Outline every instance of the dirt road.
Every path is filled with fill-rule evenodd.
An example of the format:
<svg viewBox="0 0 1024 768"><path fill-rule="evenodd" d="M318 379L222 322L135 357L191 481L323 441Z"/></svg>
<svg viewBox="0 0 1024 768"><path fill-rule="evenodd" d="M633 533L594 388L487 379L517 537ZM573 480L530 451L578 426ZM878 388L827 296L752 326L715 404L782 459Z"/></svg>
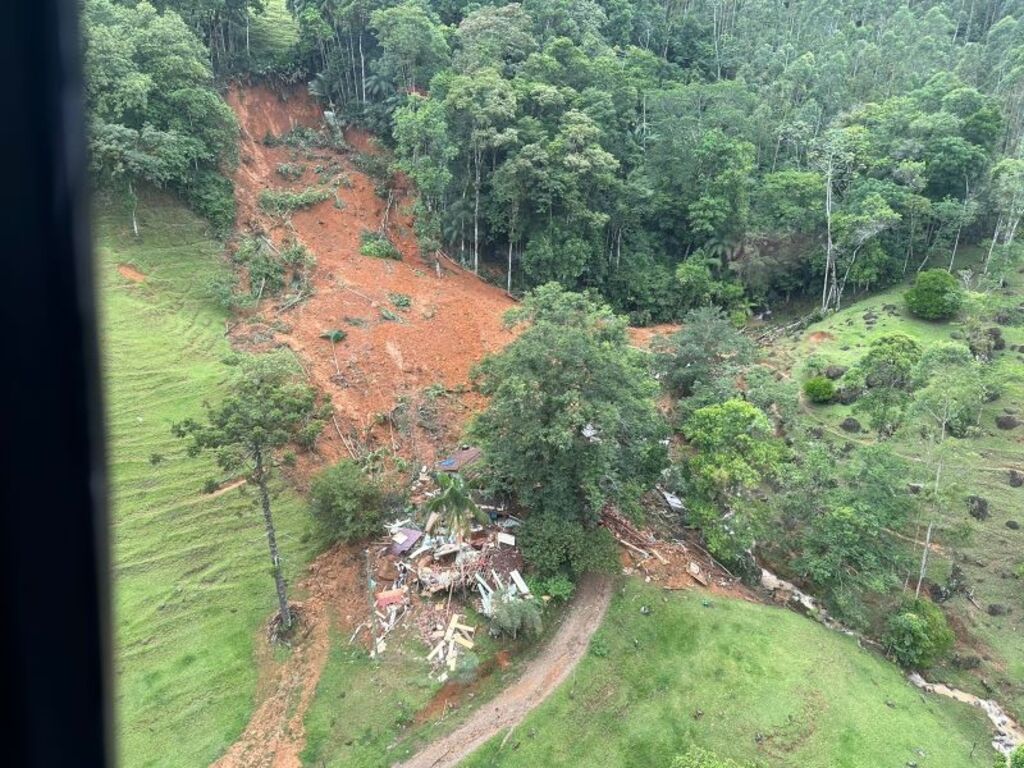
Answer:
<svg viewBox="0 0 1024 768"><path fill-rule="evenodd" d="M396 768L445 768L456 765L491 738L519 724L531 710L544 701L566 678L585 653L592 635L600 625L612 595L612 580L607 577L587 577L580 585L572 608L548 645L536 658L529 662L522 676L474 714L454 732L430 745Z"/></svg>

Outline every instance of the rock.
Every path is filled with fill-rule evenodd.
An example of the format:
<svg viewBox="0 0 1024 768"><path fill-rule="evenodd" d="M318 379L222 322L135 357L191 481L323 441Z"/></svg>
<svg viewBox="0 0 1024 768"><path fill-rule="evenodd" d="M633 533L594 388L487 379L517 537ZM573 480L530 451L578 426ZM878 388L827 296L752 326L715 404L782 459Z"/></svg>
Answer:
<svg viewBox="0 0 1024 768"><path fill-rule="evenodd" d="M980 521L986 520L989 516L989 508L988 501L983 497L972 495L967 498L968 511L971 516Z"/></svg>
<svg viewBox="0 0 1024 768"><path fill-rule="evenodd" d="M1020 425L1020 420L1015 416L1007 414L998 415L995 420L996 425L999 429L1008 430L1014 429Z"/></svg>
<svg viewBox="0 0 1024 768"><path fill-rule="evenodd" d="M841 387L836 390L834 398L836 402L846 405L852 404L860 397L863 392L862 388L850 386L848 387Z"/></svg>
<svg viewBox="0 0 1024 768"><path fill-rule="evenodd" d="M953 666L959 669L970 670L979 668L981 664L981 658L975 655L962 655L955 653L952 659Z"/></svg>
<svg viewBox="0 0 1024 768"><path fill-rule="evenodd" d="M853 417L848 417L839 425L843 430L852 433L858 433L862 431L862 427L859 421Z"/></svg>
<svg viewBox="0 0 1024 768"><path fill-rule="evenodd" d="M985 330L986 334L992 342L991 347L993 351L999 351L1006 348L1006 343L1000 328L996 327L992 327Z"/></svg>
<svg viewBox="0 0 1024 768"><path fill-rule="evenodd" d="M819 440L823 439L824 435L824 430L820 427L812 427L809 431L810 436L815 439Z"/></svg>
<svg viewBox="0 0 1024 768"><path fill-rule="evenodd" d="M919 483L909 483L907 487L909 493L913 495L919 494L923 489L923 485Z"/></svg>
<svg viewBox="0 0 1024 768"><path fill-rule="evenodd" d="M1013 530L1019 530L1021 526L1018 520L1007 520L1005 524L1008 529Z"/></svg>
<svg viewBox="0 0 1024 768"><path fill-rule="evenodd" d="M988 605L986 610L989 615L994 617L999 616L1004 616L1010 614L1010 608L1004 605L994 603Z"/></svg>
<svg viewBox="0 0 1024 768"><path fill-rule="evenodd" d="M1024 472L1016 469L1011 469L1009 472L1009 476L1008 481L1010 486L1015 488L1024 486Z"/></svg>
<svg viewBox="0 0 1024 768"><path fill-rule="evenodd" d="M396 563L389 557L383 559L377 564L376 575L378 580L384 582L392 582L398 578L399 572Z"/></svg>
<svg viewBox="0 0 1024 768"><path fill-rule="evenodd" d="M835 380L839 379L846 373L848 369L846 366L834 365L830 365L825 369L824 374L828 379Z"/></svg>

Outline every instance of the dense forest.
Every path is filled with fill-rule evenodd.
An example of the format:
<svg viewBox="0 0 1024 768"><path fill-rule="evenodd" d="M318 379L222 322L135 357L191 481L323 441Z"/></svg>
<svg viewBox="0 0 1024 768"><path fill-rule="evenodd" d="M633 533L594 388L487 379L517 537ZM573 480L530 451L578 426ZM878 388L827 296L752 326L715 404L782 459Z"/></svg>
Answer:
<svg viewBox="0 0 1024 768"><path fill-rule="evenodd" d="M674 320L709 300L741 314L806 293L828 310L850 293L891 283L928 264L948 263L964 244L983 244L986 272L998 281L1009 260L1024 200L1021 149L1024 113L1024 5L1018 0L828 2L787 0L537 0L505 5L441 0L374 1L288 0L301 36L287 56L256 58L250 45L250 20L265 12L263 0L163 0L134 7L109 0L88 0L86 10L95 163L102 174L129 186L138 178L180 189L200 210L221 223L231 220L231 198L214 171L231 157L231 118L213 91L214 78L254 72L293 81L303 78L340 120L364 125L393 144L397 165L419 188L417 231L426 252L439 249L479 270L507 271L508 288L519 292L553 279L572 289L595 288L636 323Z"/></svg>

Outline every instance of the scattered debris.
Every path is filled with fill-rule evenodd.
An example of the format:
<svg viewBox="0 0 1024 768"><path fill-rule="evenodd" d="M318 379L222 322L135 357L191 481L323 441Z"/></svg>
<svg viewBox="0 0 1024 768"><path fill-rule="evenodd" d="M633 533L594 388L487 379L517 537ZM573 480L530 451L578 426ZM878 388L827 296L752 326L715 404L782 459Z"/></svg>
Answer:
<svg viewBox="0 0 1024 768"><path fill-rule="evenodd" d="M460 449L448 457L438 462L436 466L438 470L449 472L462 472L464 468L469 466L479 461L482 455L481 448L463 445Z"/></svg>

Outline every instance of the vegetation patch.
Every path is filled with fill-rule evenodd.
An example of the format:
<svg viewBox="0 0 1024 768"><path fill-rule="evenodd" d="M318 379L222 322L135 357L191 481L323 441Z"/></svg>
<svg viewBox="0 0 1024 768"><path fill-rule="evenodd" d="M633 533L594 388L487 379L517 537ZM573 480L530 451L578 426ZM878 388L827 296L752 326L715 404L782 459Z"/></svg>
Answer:
<svg viewBox="0 0 1024 768"><path fill-rule="evenodd" d="M118 754L123 765L182 768L213 763L243 730L252 710L258 676L253 660L258 631L275 609L273 582L268 572L262 520L247 489L210 496L202 494L203 479L233 480L217 469L212 457L187 457L168 425L194 414L198 392L214 403L221 401L229 368L220 361L231 352L223 333L227 314L206 294L205 285L228 274L220 242L206 238L207 225L167 196L141 198L137 218L147 237L135 239L117 207L101 206L97 222L103 352L105 360L112 515L115 639L117 654ZM283 565L287 579L297 578L311 552L302 539L308 516L291 489L274 482L275 516L279 534L289 545ZM121 262L130 262L148 275L144 293L125 290L115 270Z"/></svg>
<svg viewBox="0 0 1024 768"><path fill-rule="evenodd" d="M308 187L300 191L296 192L288 190L265 190L260 194L259 202L260 207L267 212L279 215L286 215L301 209L311 207L330 198L331 194L327 189Z"/></svg>
<svg viewBox="0 0 1024 768"><path fill-rule="evenodd" d="M402 260L402 254L386 234L374 231L364 230L361 235L360 253L365 256L385 259L398 260Z"/></svg>
<svg viewBox="0 0 1024 768"><path fill-rule="evenodd" d="M726 759L748 762L753 755L764 768L784 767L833 768L838 754L850 766L870 766L919 762L922 749L933 768L991 767L987 721L978 710L938 698L922 699L892 664L857 647L857 643L794 613L728 598L710 598L700 591L668 593L630 579L615 599L591 646L601 650L585 656L570 680L520 725L507 741L503 732L463 763L470 768L590 766L599 767L667 766L694 745Z"/></svg>

